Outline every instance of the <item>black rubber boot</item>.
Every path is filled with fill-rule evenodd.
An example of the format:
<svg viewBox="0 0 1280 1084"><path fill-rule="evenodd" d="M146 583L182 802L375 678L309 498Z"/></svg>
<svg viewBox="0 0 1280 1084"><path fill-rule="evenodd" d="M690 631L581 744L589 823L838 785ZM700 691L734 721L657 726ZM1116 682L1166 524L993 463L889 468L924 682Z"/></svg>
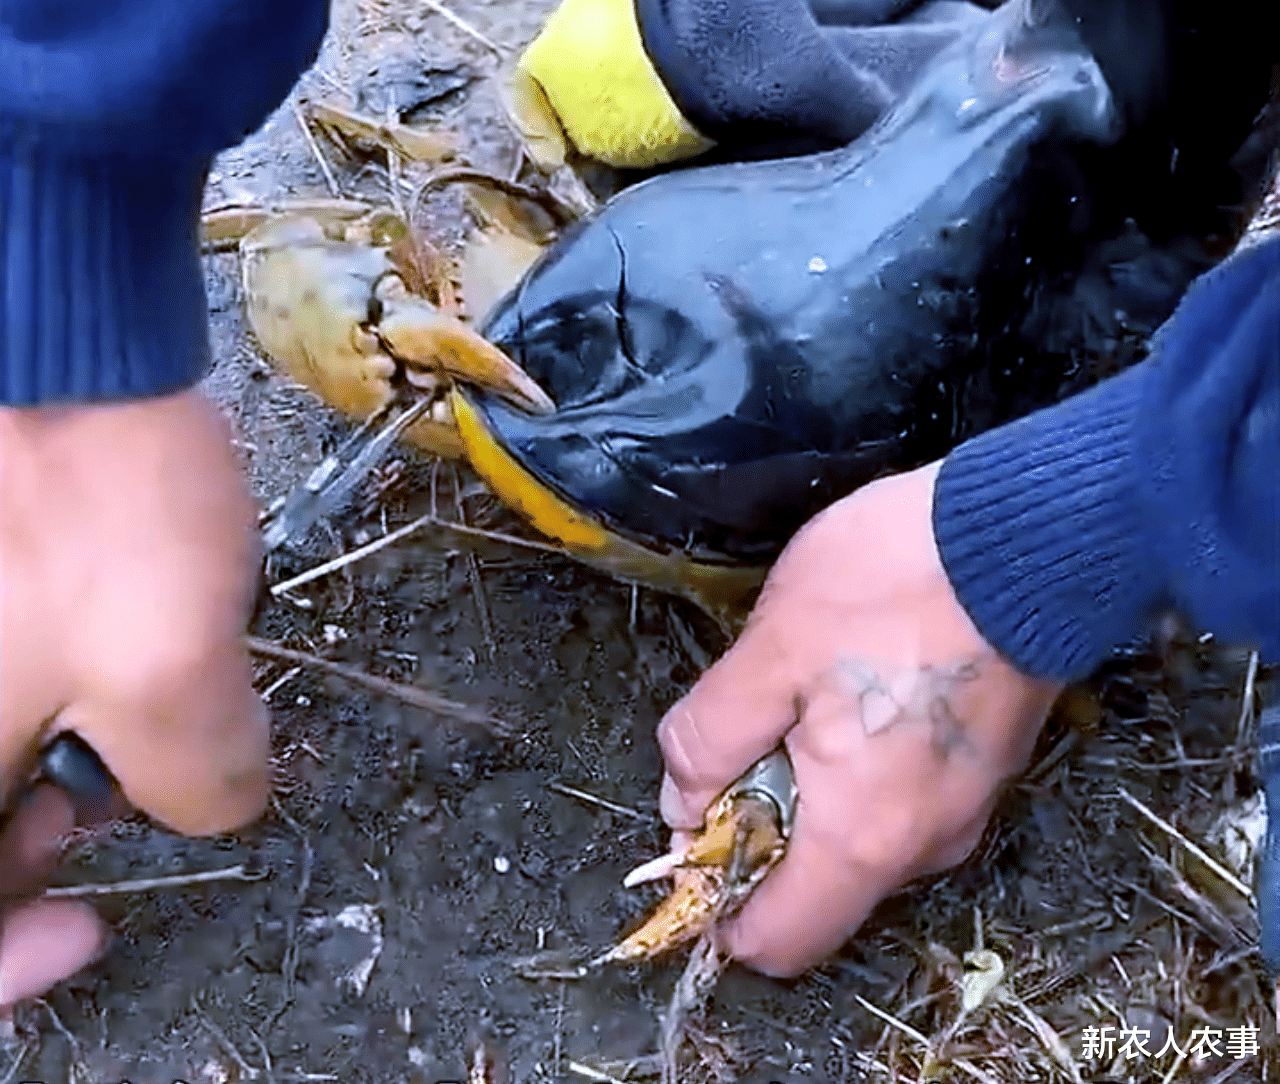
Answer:
<svg viewBox="0 0 1280 1084"><path fill-rule="evenodd" d="M932 460L969 435L1061 397L1065 381L1135 320L1125 312L1144 308L1152 331L1204 265L1203 259L1147 251L1113 261L1104 246L1125 244L1124 219L1172 206L1168 114L1171 45L1148 35L1147 6L1132 4L1130 24L1097 28L1060 3L1016 1L980 21L931 62L917 83L872 130L844 149L814 157L686 170L638 184L555 246L495 310L482 330L547 390L560 408L551 418L532 418L468 392L492 436L542 485L619 533L654 548L749 562L769 562L802 521L874 477ZM1211 143L1234 126L1237 146L1267 94L1267 70L1256 64L1234 84L1200 86L1218 117ZM1127 47L1155 53L1142 64L1156 87L1117 80L1117 95L1103 74ZM1063 319L1077 320L1086 343L1046 358L1044 336L1064 334ZM1189 140L1181 145L1195 169L1212 165ZM1222 191L1203 188L1196 209L1218 205Z"/></svg>

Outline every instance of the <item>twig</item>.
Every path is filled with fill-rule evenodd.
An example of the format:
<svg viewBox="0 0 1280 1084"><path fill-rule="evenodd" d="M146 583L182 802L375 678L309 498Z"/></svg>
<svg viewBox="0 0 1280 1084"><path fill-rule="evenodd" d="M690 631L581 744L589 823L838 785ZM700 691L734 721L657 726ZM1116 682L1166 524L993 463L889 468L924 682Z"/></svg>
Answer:
<svg viewBox="0 0 1280 1084"><path fill-rule="evenodd" d="M276 597L363 559L391 545L428 526L437 526L465 536L477 537L504 544L563 555L564 550L549 544L442 520L433 511L367 544L270 587L270 595Z"/></svg>
<svg viewBox="0 0 1280 1084"><path fill-rule="evenodd" d="M1177 1049L1175 1045L1177 1052L1177 1056L1173 1064L1162 1079L1161 1084L1169 1084L1174 1078L1177 1072L1182 1065L1186 1057L1186 1050L1182 1049Z"/></svg>
<svg viewBox="0 0 1280 1084"><path fill-rule="evenodd" d="M193 997L191 1003L191 1008L198 1021L233 1060L247 1079L254 1080L260 1076L260 1071L249 1065L243 1056L221 1027L212 1020Z"/></svg>
<svg viewBox="0 0 1280 1084"><path fill-rule="evenodd" d="M927 1048L930 1040L920 1032L909 1025L876 1006L859 995L855 994L855 999L867 1010L887 1024L906 1035Z"/></svg>
<svg viewBox="0 0 1280 1084"><path fill-rule="evenodd" d="M1191 767L1211 767L1239 762L1248 759L1256 752L1261 753L1274 747L1264 747L1257 750L1241 749L1217 757L1199 758L1191 758L1145 763L1125 758L1123 764L1125 770L1157 772L1180 770ZM1108 767L1116 767L1119 762L1113 758L1104 762L1102 758L1082 757L1080 763L1086 765L1098 765Z"/></svg>
<svg viewBox="0 0 1280 1084"><path fill-rule="evenodd" d="M491 616L481 574L479 561L474 553L469 552L465 555L468 576L471 586L487 654L491 662L495 659L496 647Z"/></svg>
<svg viewBox="0 0 1280 1084"><path fill-rule="evenodd" d="M425 178L417 188L412 201L411 214L416 215L424 199L433 191L456 183L467 183L480 185L491 188L505 195L531 202L545 209L564 226L571 224L581 217L578 211L552 190L510 181L498 175L468 167L458 167L437 172Z"/></svg>
<svg viewBox="0 0 1280 1084"><path fill-rule="evenodd" d="M559 783L552 783L547 786L554 791L600 807L615 813L648 823L654 823L654 818L650 815L630 808L581 790Z"/></svg>
<svg viewBox="0 0 1280 1084"><path fill-rule="evenodd" d="M1128 888L1136 894L1141 896L1165 911L1172 917L1182 922L1207 936L1211 936L1202 922L1170 904L1133 881L1117 878L1116 883ZM1149 854L1145 848L1141 848Z"/></svg>
<svg viewBox="0 0 1280 1084"><path fill-rule="evenodd" d="M286 925L286 949L281 968L284 988L280 1005L272 1016L268 1028L268 1032L292 1004L295 996L296 976L299 959L299 946L297 932L297 916L304 903L311 884L314 862L314 851L301 825L285 809L274 793L271 797L272 807L277 816L289 826L299 838L302 848L302 865L292 911Z"/></svg>
<svg viewBox="0 0 1280 1084"><path fill-rule="evenodd" d="M490 662L494 660L496 649L492 622L478 558L474 552L467 552L466 557L467 571L486 649ZM458 522L467 526L465 509L461 493L461 483L456 467L452 470L454 486L454 501Z"/></svg>
<svg viewBox="0 0 1280 1084"><path fill-rule="evenodd" d="M21 1049L19 1049L4 1076L0 1078L0 1084L9 1084L14 1079L29 1055L33 1049L31 1043L23 1043Z"/></svg>
<svg viewBox="0 0 1280 1084"><path fill-rule="evenodd" d="M294 666L270 684L260 695L264 703L269 703L272 695L286 684L292 680L302 671L303 667L299 666Z"/></svg>
<svg viewBox="0 0 1280 1084"><path fill-rule="evenodd" d="M273 642L246 635L245 640L250 652L262 656L312 667L373 691L427 711L484 726L496 734L505 737L514 736L515 732L509 725L475 708L421 689L370 674L357 668L328 660L316 655L287 648Z"/></svg>
<svg viewBox="0 0 1280 1084"><path fill-rule="evenodd" d="M44 1009L54 1027L67 1042L71 1053L72 1070L71 1078L73 1082L81 1078L88 1080L88 1074L82 1060L80 1043L67 1027L53 1007L46 1001L42 999L36 999L36 1003Z"/></svg>
<svg viewBox="0 0 1280 1084"><path fill-rule="evenodd" d="M627 1084L624 1081L583 1064L571 1060L567 1064L568 1071L598 1084Z"/></svg>
<svg viewBox="0 0 1280 1084"><path fill-rule="evenodd" d="M716 946L713 934L705 932L696 944L672 994L667 1010L661 1021L662 1084L678 1084L679 1078L678 1054L685 1037L686 1022L691 1015L701 1009L727 963Z"/></svg>
<svg viewBox="0 0 1280 1084"><path fill-rule="evenodd" d="M257 1031L250 1029L250 1034L258 1047L262 1057L263 1063L263 1070L266 1076L267 1084L275 1084L275 1079L272 1060L269 1051L265 1042Z"/></svg>
<svg viewBox="0 0 1280 1084"><path fill-rule="evenodd" d="M927 1052L931 1050L930 1042L921 1032L876 1006L859 995L855 994L855 998L863 1007L886 1023L924 1046ZM977 1080L992 1084L992 1078L965 1059L950 1059L950 1063Z"/></svg>
<svg viewBox="0 0 1280 1084"><path fill-rule="evenodd" d="M1252 720L1255 697L1255 686L1259 663L1259 653L1255 650L1250 653L1246 674L1240 713L1237 726L1237 743L1242 743L1245 737L1246 729Z"/></svg>
<svg viewBox="0 0 1280 1084"><path fill-rule="evenodd" d="M1210 1079L1206 1084L1223 1084L1236 1074L1243 1066L1244 1062L1240 1060L1229 1066Z"/></svg>
<svg viewBox="0 0 1280 1084"><path fill-rule="evenodd" d="M243 863L225 868L191 873L105 883L48 888L44 894L46 898L76 898L147 892L216 882L231 881L249 882L260 879L259 875L246 870Z"/></svg>
<svg viewBox="0 0 1280 1084"><path fill-rule="evenodd" d="M442 16L458 28L484 45L502 59L506 56L506 51L473 26L451 11L437 0L422 0L424 5Z"/></svg>
<svg viewBox="0 0 1280 1084"><path fill-rule="evenodd" d="M561 1064L562 1059L563 1018L566 993L566 984L562 980L559 984L559 994L556 1013L553 1049L553 1060L552 1073L554 1078L559 1078L562 1074Z"/></svg>
<svg viewBox="0 0 1280 1084"><path fill-rule="evenodd" d="M1196 844L1122 788L1117 791L1119 796L1175 840L1251 903L1256 904L1255 895L1238 877L1215 860Z"/></svg>
<svg viewBox="0 0 1280 1084"><path fill-rule="evenodd" d="M337 198L341 198L341 192L336 179L329 164L323 155L311 131L303 113L295 99L290 104L297 123L307 143L323 174L331 195Z"/></svg>
<svg viewBox="0 0 1280 1084"><path fill-rule="evenodd" d="M385 150L389 183L390 198L397 215L402 221L409 221L401 197L402 163L400 154L391 146L387 146ZM389 98L386 110L386 121L389 126L398 123L398 114L395 107L394 92L389 90Z"/></svg>

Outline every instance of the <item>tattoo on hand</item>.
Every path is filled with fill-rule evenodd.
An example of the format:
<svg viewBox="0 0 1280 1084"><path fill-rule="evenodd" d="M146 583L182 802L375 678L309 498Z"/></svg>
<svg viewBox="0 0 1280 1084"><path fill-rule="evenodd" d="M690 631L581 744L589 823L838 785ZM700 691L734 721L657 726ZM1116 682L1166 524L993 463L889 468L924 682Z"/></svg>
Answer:
<svg viewBox="0 0 1280 1084"><path fill-rule="evenodd" d="M976 661L965 662L950 668L927 665L916 670L902 673L889 682L869 664L857 659L845 659L838 664L838 671L858 700L860 725L870 738L902 723L926 723L930 729L930 744L939 762L944 763L959 750L972 755L978 752L965 723L956 714L949 699L956 685L978 679L979 669Z"/></svg>
<svg viewBox="0 0 1280 1084"><path fill-rule="evenodd" d="M976 749L967 732L965 725L955 714L945 693L935 697L931 702L929 708L929 717L931 728L931 746L938 760L944 762L948 761L952 753L960 749L970 754L976 753Z"/></svg>

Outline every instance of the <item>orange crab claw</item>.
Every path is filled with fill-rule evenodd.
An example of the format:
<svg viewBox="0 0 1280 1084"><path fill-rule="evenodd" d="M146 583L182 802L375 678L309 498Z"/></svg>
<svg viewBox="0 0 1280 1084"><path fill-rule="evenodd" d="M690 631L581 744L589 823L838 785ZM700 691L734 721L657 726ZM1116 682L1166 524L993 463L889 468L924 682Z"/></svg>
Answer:
<svg viewBox="0 0 1280 1084"><path fill-rule="evenodd" d="M668 863L676 881L673 890L639 928L592 963L597 965L653 959L709 932L721 919L735 912L784 854L796 803L794 780L786 753L779 750L756 764L707 810L703 831L675 861Z"/></svg>
<svg viewBox="0 0 1280 1084"><path fill-rule="evenodd" d="M415 371L440 375L483 387L531 413L549 414L555 411L555 404L542 388L505 354L455 317L441 313L428 302L410 295L397 277L379 286L378 295L384 307L375 331L389 354L408 368L411 382Z"/></svg>

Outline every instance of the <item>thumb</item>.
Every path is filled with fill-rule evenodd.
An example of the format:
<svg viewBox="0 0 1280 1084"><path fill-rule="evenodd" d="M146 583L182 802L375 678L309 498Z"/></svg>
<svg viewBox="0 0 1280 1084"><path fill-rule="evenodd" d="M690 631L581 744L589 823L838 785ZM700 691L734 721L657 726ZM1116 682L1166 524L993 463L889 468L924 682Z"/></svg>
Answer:
<svg viewBox="0 0 1280 1084"><path fill-rule="evenodd" d="M701 828L706 810L722 791L739 778L755 762L776 748L797 718L796 693L786 675L785 654L778 649L770 620L751 624L736 643L663 718L658 729L658 742L666 765L659 804L664 820L675 829Z"/></svg>

